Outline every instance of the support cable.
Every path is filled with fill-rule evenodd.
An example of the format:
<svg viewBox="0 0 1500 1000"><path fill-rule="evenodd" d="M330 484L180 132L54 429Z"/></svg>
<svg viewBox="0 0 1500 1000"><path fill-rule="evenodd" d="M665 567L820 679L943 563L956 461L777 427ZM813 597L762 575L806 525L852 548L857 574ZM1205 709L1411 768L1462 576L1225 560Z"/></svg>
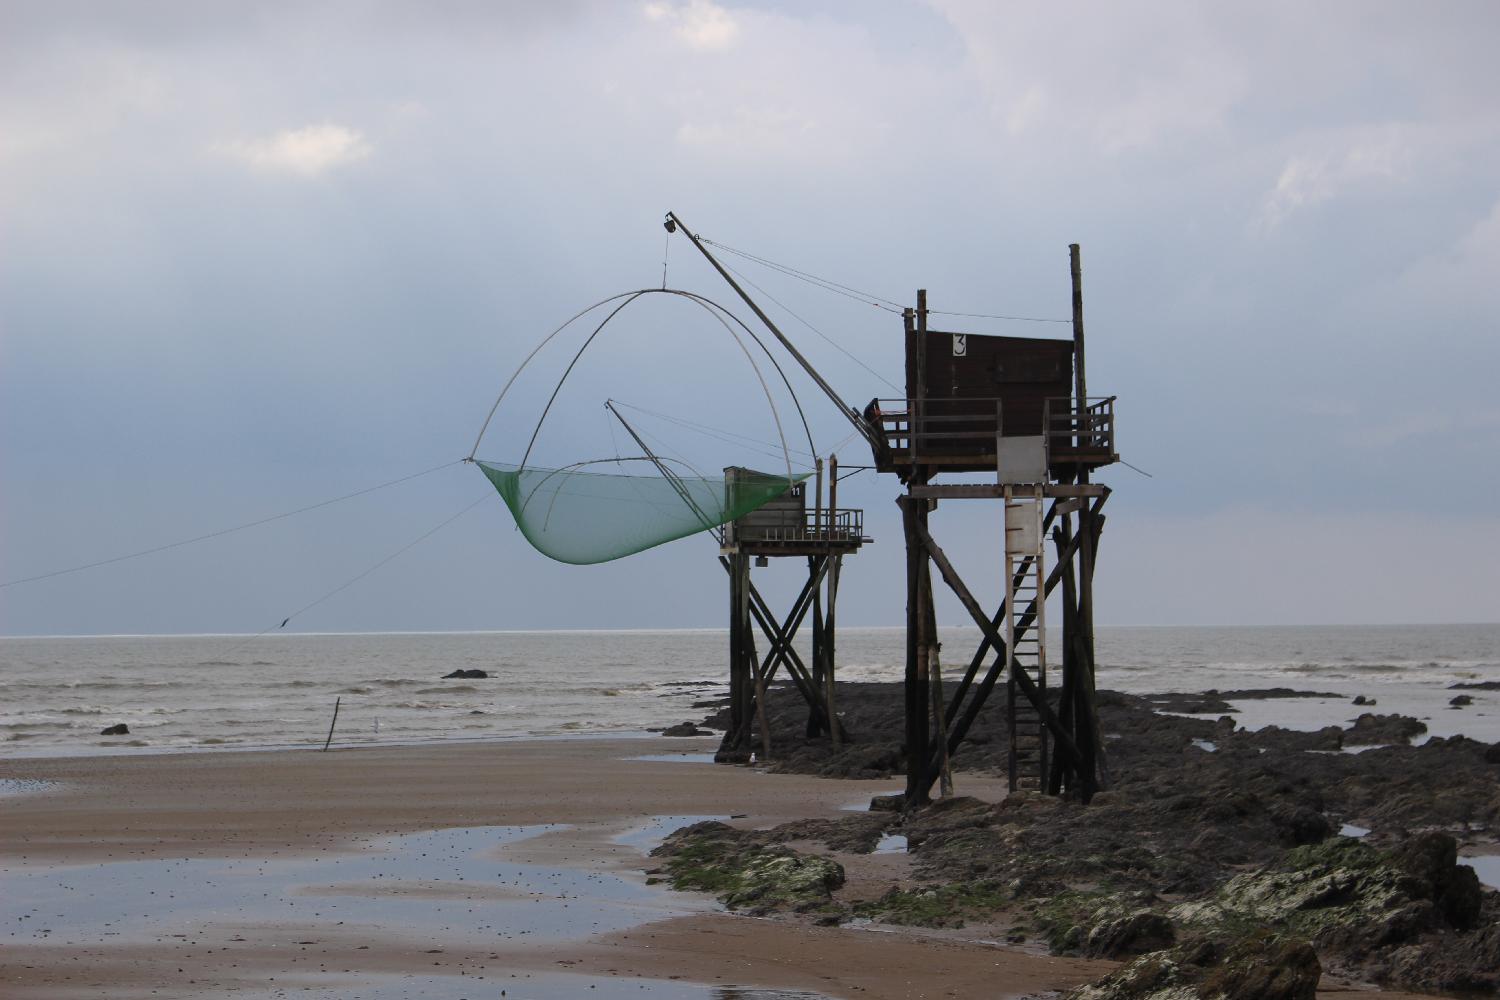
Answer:
<svg viewBox="0 0 1500 1000"><path fill-rule="evenodd" d="M490 498L489 492L449 516L414 539L360 573L285 617L275 629L283 629L291 621L369 576L441 530ZM263 635L272 630L268 628L259 635Z"/></svg>
<svg viewBox="0 0 1500 1000"><path fill-rule="evenodd" d="M25 583L33 582L135 559L235 533L325 507L410 481L451 466L462 464L462 460L455 460L344 495L274 515L177 541L101 560L0 583L0 589Z"/></svg>
<svg viewBox="0 0 1500 1000"><path fill-rule="evenodd" d="M770 300L812 332L856 363L862 368L896 392L905 394L903 390L801 316L743 273L731 265L725 264L726 268Z"/></svg>
<svg viewBox="0 0 1500 1000"><path fill-rule="evenodd" d="M644 415L652 417L713 437L726 443L775 448L775 444L761 439L653 410L614 398L615 405L627 408ZM793 453L813 458L812 452L793 448Z"/></svg>
<svg viewBox="0 0 1500 1000"><path fill-rule="evenodd" d="M703 242L729 253L765 266L786 275L833 292L900 315L905 309L900 303L828 279L734 248L722 243L700 236Z"/></svg>
<svg viewBox="0 0 1500 1000"><path fill-rule="evenodd" d="M905 311L900 303L852 287L727 245L700 235L702 241L726 252L754 262L788 276L841 295L899 314ZM1071 318L1056 318L929 309L930 314L1020 322L1053 323L1072 323Z"/></svg>
<svg viewBox="0 0 1500 1000"><path fill-rule="evenodd" d="M928 309L928 314L946 315L958 317L979 318L1021 322L1071 324L1072 320L1068 319L1037 317L1013 315L947 311L949 310Z"/></svg>

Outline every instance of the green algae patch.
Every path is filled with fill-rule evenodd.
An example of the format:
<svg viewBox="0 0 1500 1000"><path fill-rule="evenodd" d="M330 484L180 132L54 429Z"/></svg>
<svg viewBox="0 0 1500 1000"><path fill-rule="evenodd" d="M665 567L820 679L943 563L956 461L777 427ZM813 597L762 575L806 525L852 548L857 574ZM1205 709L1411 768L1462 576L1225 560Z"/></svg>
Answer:
<svg viewBox="0 0 1500 1000"><path fill-rule="evenodd" d="M784 909L834 918L841 912L832 902L832 892L844 884L843 866L825 857L801 854L785 846L761 844L754 832L740 831L719 822L700 823L674 833L652 854L666 861L660 872L666 875L674 889L712 893L730 909L742 909L757 915Z"/></svg>
<svg viewBox="0 0 1500 1000"><path fill-rule="evenodd" d="M934 885L916 889L892 889L876 900L856 903L853 910L855 916L885 923L908 926L962 928L967 921L991 918L1012 904L1011 895L996 882L980 881L971 883L954 883Z"/></svg>

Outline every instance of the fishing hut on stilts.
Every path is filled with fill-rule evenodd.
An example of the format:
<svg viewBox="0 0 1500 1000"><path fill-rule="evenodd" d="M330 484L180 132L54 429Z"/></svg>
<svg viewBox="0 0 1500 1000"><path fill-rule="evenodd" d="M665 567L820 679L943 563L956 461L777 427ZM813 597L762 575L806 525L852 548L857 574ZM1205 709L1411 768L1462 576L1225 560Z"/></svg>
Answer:
<svg viewBox="0 0 1500 1000"><path fill-rule="evenodd" d="M905 695L908 807L926 802L999 682L1006 686L1009 788L1071 794L1085 801L1107 783L1107 768L1095 705L1093 578L1109 487L1092 482L1093 472L1116 461L1114 397L1092 398L1087 391L1079 246L1070 248L1073 306L1071 340L980 335L931 329L925 289L904 315L907 399L873 401L865 416L880 429L874 452L877 469L898 475L906 490L900 500L907 557L907 653ZM993 613L984 609L935 536L932 517L941 502L997 501L1004 528L1001 604ZM978 626L982 637L950 697L944 697L933 596L933 569ZM1047 599L1059 588L1061 619L1049 649ZM992 482L944 482L942 478L965 473L994 477Z"/></svg>
<svg viewBox="0 0 1500 1000"><path fill-rule="evenodd" d="M1008 786L1088 799L1109 781L1095 702L1093 581L1109 488L1092 480L1094 472L1116 462L1114 397L1089 397L1086 376L1080 248L1071 244L1072 338L1054 339L988 335L931 329L926 290L903 312L906 398L873 400L863 411L851 409L676 214L668 213L666 228L683 232L871 446L876 471L896 474L906 489L899 499L905 540L907 605L904 728L908 772L904 800L908 808L928 802L934 784L949 784L950 760L959 753L977 717L1003 680L1006 693ZM969 502L998 501L1004 541L996 555L1003 588L998 609L987 611L933 534L933 515L941 501ZM944 686L933 594L933 569L978 626L982 638L950 694ZM1049 650L1047 601L1059 594L1056 641ZM753 680L740 637L731 670ZM731 623L741 638L749 632L737 602ZM735 602L749 601L748 589L732 584Z"/></svg>
<svg viewBox="0 0 1500 1000"><path fill-rule="evenodd" d="M728 728L714 760L721 763L746 763L757 750L763 761L773 753L765 691L783 666L808 708L806 736L827 735L836 745L845 738L836 713L835 683L836 613L839 580L844 556L857 553L865 541L862 510L837 507L838 462L835 455L827 463L827 505L823 504L825 466L817 459L813 506L807 506L807 482L795 484L779 497L724 526L719 559L730 578L730 699ZM767 567L771 558L806 560L807 576L785 617L778 617L751 579L751 566ZM765 474L741 468L726 468L726 489L732 492L743 482L765 480ZM805 663L794 642L801 626L811 618L811 664ZM763 656L756 645L757 628L767 645ZM760 731L760 746L753 747L753 729Z"/></svg>

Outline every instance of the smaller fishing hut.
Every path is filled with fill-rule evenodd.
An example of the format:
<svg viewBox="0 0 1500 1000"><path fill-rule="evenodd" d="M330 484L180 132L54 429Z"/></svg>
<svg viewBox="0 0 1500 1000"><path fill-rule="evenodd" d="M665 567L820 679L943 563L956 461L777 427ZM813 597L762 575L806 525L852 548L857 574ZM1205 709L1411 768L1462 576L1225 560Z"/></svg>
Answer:
<svg viewBox="0 0 1500 1000"><path fill-rule="evenodd" d="M870 539L864 535L863 510L837 506L838 467L836 456L825 465L819 458L814 482L793 483L778 497L724 526L719 558L730 578L730 721L715 760L721 763L745 763L755 751L753 731L760 730L759 758L768 759L773 752L766 708L766 690L782 667L808 706L807 736L826 734L836 743L844 739L835 707L836 604L843 557L856 553ZM805 560L807 575L789 610L778 616L751 578L752 565L766 568L772 558ZM723 471L731 508L736 490L762 488L771 475L733 466ZM795 643L799 630L811 620L811 663L805 662ZM757 631L767 644L763 651L757 644ZM813 486L812 505L808 504L808 485ZM826 471L827 505L823 503Z"/></svg>

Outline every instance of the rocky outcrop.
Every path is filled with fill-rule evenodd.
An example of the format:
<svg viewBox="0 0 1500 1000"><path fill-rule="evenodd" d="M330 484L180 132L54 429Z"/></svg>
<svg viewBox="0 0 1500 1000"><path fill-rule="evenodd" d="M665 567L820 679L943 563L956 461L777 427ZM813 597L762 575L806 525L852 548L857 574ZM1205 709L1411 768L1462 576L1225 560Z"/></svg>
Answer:
<svg viewBox="0 0 1500 1000"><path fill-rule="evenodd" d="M1235 940L1197 939L1171 949L1148 953L1100 981L1068 992L1065 1000L1314 1000L1322 972L1317 955L1307 942L1262 931Z"/></svg>
<svg viewBox="0 0 1500 1000"><path fill-rule="evenodd" d="M661 735L671 737L688 737L713 735L712 731L699 728L694 722L686 721L661 730Z"/></svg>
<svg viewBox="0 0 1500 1000"><path fill-rule="evenodd" d="M844 868L826 857L803 855L785 846L758 844L758 837L717 822L704 822L675 832L651 854L664 860L665 865L652 874L667 874L674 888L710 892L729 908L743 910L752 915L761 915L781 909L804 913L827 909L831 919L836 917L830 893L844 884Z"/></svg>
<svg viewBox="0 0 1500 1000"><path fill-rule="evenodd" d="M129 735L130 731L128 725L122 723L107 726L99 732L101 736L112 736Z"/></svg>
<svg viewBox="0 0 1500 1000"><path fill-rule="evenodd" d="M1101 691L1097 700L1114 784L1088 803L1021 792L995 804L958 796L909 811L902 797L878 799L881 810L741 835L744 850L813 843L835 850L868 850L885 828L907 836L913 881L872 900L842 904L837 895L807 910L821 921L857 917L890 923L948 927L978 923L1003 926L1006 938L1083 956L1183 955L1207 940L1220 958L1253 928L1270 929L1281 943L1306 942L1325 966L1360 979L1425 990L1500 990L1500 896L1480 888L1471 870L1454 862L1456 840L1500 840L1500 747L1457 736L1409 745L1426 727L1409 717L1365 715L1348 730L1335 726L1311 733L1272 727L1246 732L1227 715L1212 720L1176 714L1187 707L1227 707L1220 693L1151 698ZM860 734L901 732L900 685L854 684L840 690L839 708L852 739L842 745L805 737L806 707L794 690L773 691L767 713L773 720L771 763L776 770L864 775L904 769L904 752L898 741L863 739ZM976 739L954 757L962 790L965 770L999 771L1005 760L1004 701L998 689ZM1332 835L1346 821L1370 830L1362 841ZM1196 989L1209 975L1193 973L1182 989ZM1335 752L1349 742L1369 747L1358 753Z"/></svg>
<svg viewBox="0 0 1500 1000"><path fill-rule="evenodd" d="M1174 924L1198 933L1223 936L1245 926L1265 927L1306 940L1341 967L1359 976L1426 988L1461 989L1477 975L1500 976L1500 967L1464 967L1452 962L1447 973L1413 965L1410 954L1447 951L1458 941L1482 952L1495 945L1485 936L1454 933L1474 929L1483 923L1484 895L1472 869L1456 864L1456 844L1451 836L1430 832L1404 840L1392 851L1380 851L1352 838L1334 837L1320 844L1294 849L1273 865L1232 878L1209 899L1176 905L1167 914Z"/></svg>
<svg viewBox="0 0 1500 1000"><path fill-rule="evenodd" d="M488 673L481 669L457 669L447 674L443 675L443 679L484 679L489 677Z"/></svg>
<svg viewBox="0 0 1500 1000"><path fill-rule="evenodd" d="M1427 726L1417 719L1399 715L1379 715L1363 712L1345 732L1343 740L1347 745L1374 745L1407 744L1415 737L1427 732Z"/></svg>

